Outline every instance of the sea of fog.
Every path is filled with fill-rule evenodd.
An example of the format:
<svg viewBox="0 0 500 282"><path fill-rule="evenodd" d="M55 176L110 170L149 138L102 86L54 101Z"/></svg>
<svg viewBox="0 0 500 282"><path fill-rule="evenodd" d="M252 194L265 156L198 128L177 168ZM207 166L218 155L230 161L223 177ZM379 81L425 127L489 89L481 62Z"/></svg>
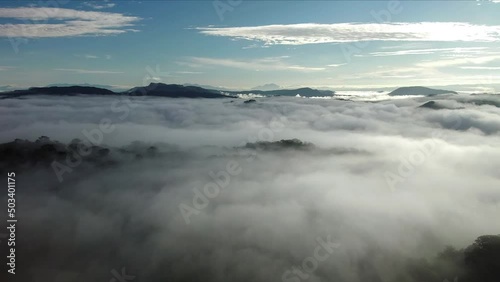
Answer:
<svg viewBox="0 0 500 282"><path fill-rule="evenodd" d="M4 148L0 170L16 170L19 225L17 234L20 277L26 281L109 281L124 270L138 281L413 281L451 281L462 271L452 266L444 267L433 259L449 245L457 249L467 248L479 235L500 234L500 97L492 95L451 95L439 97L411 97L385 100L387 93L341 93L346 99L313 99L290 97L258 98L247 104L244 99L176 99L145 97L108 97L86 96L62 97L33 96L0 100L0 143L15 142ZM89 148L98 152L86 154ZM6 193L0 197L6 203Z"/></svg>

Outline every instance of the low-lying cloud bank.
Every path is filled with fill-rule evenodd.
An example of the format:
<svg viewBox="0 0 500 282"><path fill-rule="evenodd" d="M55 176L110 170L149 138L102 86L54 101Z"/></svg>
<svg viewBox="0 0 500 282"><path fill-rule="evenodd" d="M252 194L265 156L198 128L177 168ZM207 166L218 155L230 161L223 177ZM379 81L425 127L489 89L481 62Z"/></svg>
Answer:
<svg viewBox="0 0 500 282"><path fill-rule="evenodd" d="M238 100L84 97L32 97L0 100L0 143L12 142L15 138L28 139L0 146L2 175L15 169L17 179L19 276L24 281L109 281L124 270L138 281L438 281L459 277L460 281L498 281L485 279L483 265L497 271L498 246L495 237L485 237L474 247L461 251L449 249L438 256L448 244L457 249L465 248L481 235L500 233L500 175L500 113L498 96L452 96L434 97L434 107L422 107L430 98L397 99L374 103L277 97L256 99L252 104Z"/></svg>

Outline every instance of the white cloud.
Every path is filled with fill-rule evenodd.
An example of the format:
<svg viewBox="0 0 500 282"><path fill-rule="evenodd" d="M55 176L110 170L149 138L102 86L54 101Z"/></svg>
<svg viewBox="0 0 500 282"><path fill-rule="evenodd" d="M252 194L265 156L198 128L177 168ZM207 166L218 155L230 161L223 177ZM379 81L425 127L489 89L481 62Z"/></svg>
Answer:
<svg viewBox="0 0 500 282"><path fill-rule="evenodd" d="M489 67L473 66L463 66L465 67L461 67L461 69L476 70L500 70L500 67Z"/></svg>
<svg viewBox="0 0 500 282"><path fill-rule="evenodd" d="M0 66L0 71L5 71L13 68L15 67L9 66Z"/></svg>
<svg viewBox="0 0 500 282"><path fill-rule="evenodd" d="M120 34L130 31L137 31L126 27L132 27L136 21L140 21L139 17L128 16L118 13L114 13L74 10L73 9L38 7L21 7L17 8L0 8L0 18L23 20L23 23L15 24L0 24L0 37L14 37L33 38L56 37L66 37L88 35L99 36ZM46 23L53 20L62 21L57 23Z"/></svg>
<svg viewBox="0 0 500 282"><path fill-rule="evenodd" d="M272 25L245 27L207 27L197 28L202 34L263 42L268 45L295 45L329 43L338 43L364 41L440 41L492 42L500 40L500 26L487 26L456 22L434 22L404 23L352 23L320 24L312 23L281 25Z"/></svg>
<svg viewBox="0 0 500 282"><path fill-rule="evenodd" d="M440 60L436 60L421 62L416 65L420 67L433 68L447 67L463 65L470 64L478 65L488 63L500 59L500 55L488 55L486 56L472 57L462 58L446 59Z"/></svg>
<svg viewBox="0 0 500 282"><path fill-rule="evenodd" d="M97 59L102 58L108 60L112 58L111 55L107 55L101 56L90 54L78 55L78 54L74 56L79 57L87 59Z"/></svg>
<svg viewBox="0 0 500 282"><path fill-rule="evenodd" d="M455 48L440 48L424 49L404 50L385 52L373 52L368 55L378 57L383 56L391 56L414 55L425 55L438 53L457 54L481 54L484 50L489 49L486 47L459 47ZM365 56L363 55L357 55L360 56Z"/></svg>
<svg viewBox="0 0 500 282"><path fill-rule="evenodd" d="M203 72L186 71L178 71L175 73L182 74L203 74Z"/></svg>
<svg viewBox="0 0 500 282"><path fill-rule="evenodd" d="M71 69L64 68L60 68L56 69L53 69L57 71L74 72L82 74L120 74L124 72L121 72L111 71L99 70L95 70L77 69Z"/></svg>
<svg viewBox="0 0 500 282"><path fill-rule="evenodd" d="M251 45L243 47L241 48L245 50L248 49L263 48L268 48L269 46L262 45L256 44L251 44Z"/></svg>
<svg viewBox="0 0 500 282"><path fill-rule="evenodd" d="M345 63L341 64L332 64L326 65L329 67L339 67L347 64Z"/></svg>
<svg viewBox="0 0 500 282"><path fill-rule="evenodd" d="M477 5L481 5L486 2L487 3L500 3L500 0L476 0L477 4Z"/></svg>
<svg viewBox="0 0 500 282"><path fill-rule="evenodd" d="M325 68L319 67L312 67L296 65L292 65L283 61L289 57L283 56L285 57L272 57L260 59L252 60L243 60L225 59L215 58L193 57L189 58L194 65L204 65L221 66L249 70L257 71L272 70L284 70L307 71L320 71L325 70Z"/></svg>
<svg viewBox="0 0 500 282"><path fill-rule="evenodd" d="M82 4L88 7L95 9L102 9L111 8L115 6L117 4L113 3L108 2L110 1L105 0L103 1L95 1L83 2Z"/></svg>
<svg viewBox="0 0 500 282"><path fill-rule="evenodd" d="M357 80L355 81L362 80L378 79L389 78L404 78L423 77L422 73L432 76L436 75L435 74L433 69L426 70L422 68L414 67L384 67L379 70L375 71L370 71L365 73L347 74L341 74L337 77L348 81L351 80Z"/></svg>

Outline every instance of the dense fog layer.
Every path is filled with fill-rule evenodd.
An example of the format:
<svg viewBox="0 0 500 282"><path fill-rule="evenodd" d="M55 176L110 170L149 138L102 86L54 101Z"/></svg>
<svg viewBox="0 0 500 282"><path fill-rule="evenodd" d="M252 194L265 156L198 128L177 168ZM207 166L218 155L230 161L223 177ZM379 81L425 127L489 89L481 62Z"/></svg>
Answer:
<svg viewBox="0 0 500 282"><path fill-rule="evenodd" d="M19 264L25 281L108 281L124 270L138 281L442 281L460 276L462 270L451 265L429 279L411 270L424 259L431 264L445 247L465 248L481 235L500 233L500 97L492 95L454 95L442 97L401 99L375 102L292 98L257 98L256 102L246 103L241 99L186 99L86 97L48 97L40 96L0 100L0 143L15 142L3 148L2 172L15 170L17 182Z"/></svg>

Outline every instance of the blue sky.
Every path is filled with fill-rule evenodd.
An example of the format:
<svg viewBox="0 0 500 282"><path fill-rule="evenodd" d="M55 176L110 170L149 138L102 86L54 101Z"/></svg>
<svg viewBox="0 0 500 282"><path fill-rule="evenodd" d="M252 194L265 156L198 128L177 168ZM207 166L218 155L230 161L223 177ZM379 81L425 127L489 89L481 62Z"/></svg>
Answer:
<svg viewBox="0 0 500 282"><path fill-rule="evenodd" d="M84 83L110 85L124 88L156 82L173 83L191 83L236 88L248 88L268 83L275 83L284 87L304 86L340 88L371 88L416 85L432 86L462 84L471 88L487 88L498 81L500 66L500 7L500 1L234 1L89 1L54 0L50 1L2 1L0 5L0 85L18 88L59 83L79 84Z"/></svg>

